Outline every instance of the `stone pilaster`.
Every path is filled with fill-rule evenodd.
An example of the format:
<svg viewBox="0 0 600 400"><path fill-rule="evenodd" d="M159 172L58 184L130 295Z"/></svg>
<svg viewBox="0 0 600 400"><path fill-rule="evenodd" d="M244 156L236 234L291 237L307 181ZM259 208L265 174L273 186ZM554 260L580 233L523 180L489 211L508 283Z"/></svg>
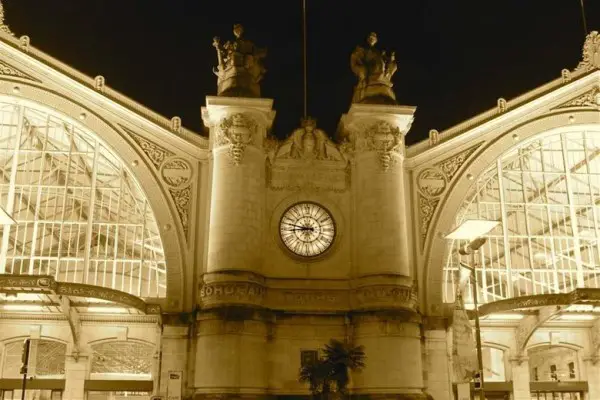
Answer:
<svg viewBox="0 0 600 400"><path fill-rule="evenodd" d="M448 400L452 399L452 385L450 373L450 366L451 360L448 347L448 332L445 326L446 321L441 319L435 320L426 319L424 326L424 355L425 391L437 400Z"/></svg>
<svg viewBox="0 0 600 400"><path fill-rule="evenodd" d="M88 374L88 369L89 361L87 356L79 355L75 358L69 351L65 361L65 387L63 395L63 398L73 400L84 400L86 397L84 387Z"/></svg>
<svg viewBox="0 0 600 400"><path fill-rule="evenodd" d="M157 394L167 397L167 390L169 382L169 371L179 371L183 372L183 382L182 393L186 387L191 386L188 382L188 373L187 369L189 356L188 352L189 348L188 333L189 327L181 325L177 326L169 325L165 325L163 328L161 342L161 354L160 387Z"/></svg>
<svg viewBox="0 0 600 400"><path fill-rule="evenodd" d="M346 143L343 147L351 154L354 207L355 256L356 262L355 277L392 274L410 278L413 274L410 265L408 236L407 199L405 194L404 149L404 136L410 128L415 107L359 104L353 104L348 113L341 118L341 131Z"/></svg>
<svg viewBox="0 0 600 400"><path fill-rule="evenodd" d="M600 363L596 357L585 359L586 365L586 376L588 384L588 399L600 399Z"/></svg>
<svg viewBox="0 0 600 400"><path fill-rule="evenodd" d="M513 400L531 400L530 389L530 379L528 357L521 357L520 358L510 359L511 365L513 388Z"/></svg>

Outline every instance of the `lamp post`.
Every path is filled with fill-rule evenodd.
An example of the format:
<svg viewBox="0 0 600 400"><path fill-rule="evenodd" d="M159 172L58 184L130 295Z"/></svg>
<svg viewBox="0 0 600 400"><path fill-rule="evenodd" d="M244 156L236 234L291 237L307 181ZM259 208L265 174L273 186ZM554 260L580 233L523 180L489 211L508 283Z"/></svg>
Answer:
<svg viewBox="0 0 600 400"><path fill-rule="evenodd" d="M482 236L488 233L498 225L500 221L476 220L466 220L446 237L446 239L463 240L469 240L467 244L459 249L459 255L470 255L470 266L461 262L460 266L469 270L470 274L475 316L476 344L480 383L479 392L479 400L485 400L484 377L484 372L481 341L481 335L477 297L477 278L475 269L477 252L488 240Z"/></svg>

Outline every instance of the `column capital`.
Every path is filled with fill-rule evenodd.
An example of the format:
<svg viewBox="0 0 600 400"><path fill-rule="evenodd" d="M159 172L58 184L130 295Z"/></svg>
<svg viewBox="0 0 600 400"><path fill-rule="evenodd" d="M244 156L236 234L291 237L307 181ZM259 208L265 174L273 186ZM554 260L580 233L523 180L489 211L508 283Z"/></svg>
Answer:
<svg viewBox="0 0 600 400"><path fill-rule="evenodd" d="M415 107L407 106L395 106L360 104L353 104L348 113L341 117L339 132L344 143L342 147L345 152L357 156L362 153L374 153L378 155L381 166L384 171L404 160L404 137L410 128L414 117Z"/></svg>

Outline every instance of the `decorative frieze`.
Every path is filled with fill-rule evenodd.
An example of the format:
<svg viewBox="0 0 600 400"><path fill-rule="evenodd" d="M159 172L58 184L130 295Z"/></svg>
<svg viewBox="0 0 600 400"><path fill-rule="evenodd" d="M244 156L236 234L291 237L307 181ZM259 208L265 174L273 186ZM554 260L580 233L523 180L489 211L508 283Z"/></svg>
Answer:
<svg viewBox="0 0 600 400"><path fill-rule="evenodd" d="M169 189L169 191L173 200L178 214L181 222L185 237L187 238L189 229L189 212L191 205L191 187L187 187L182 189Z"/></svg>
<svg viewBox="0 0 600 400"><path fill-rule="evenodd" d="M214 147L229 146L229 155L234 165L240 165L243 159L245 150L247 146L255 144L255 134L257 130L257 125L253 118L246 114L242 113L237 113L223 119L215 130Z"/></svg>

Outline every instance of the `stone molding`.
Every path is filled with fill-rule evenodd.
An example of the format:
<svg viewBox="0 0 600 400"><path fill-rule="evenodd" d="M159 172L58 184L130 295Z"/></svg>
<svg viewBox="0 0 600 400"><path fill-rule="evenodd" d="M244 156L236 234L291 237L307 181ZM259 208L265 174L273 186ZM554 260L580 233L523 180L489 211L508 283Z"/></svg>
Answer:
<svg viewBox="0 0 600 400"><path fill-rule="evenodd" d="M600 107L600 87L597 86L592 89L582 94L575 98L556 107L556 109L564 108L577 107L587 107L596 108Z"/></svg>
<svg viewBox="0 0 600 400"><path fill-rule="evenodd" d="M29 75L10 65L4 62L0 62L0 75L6 76L10 76L25 79L34 81L39 82L39 80L35 79Z"/></svg>

